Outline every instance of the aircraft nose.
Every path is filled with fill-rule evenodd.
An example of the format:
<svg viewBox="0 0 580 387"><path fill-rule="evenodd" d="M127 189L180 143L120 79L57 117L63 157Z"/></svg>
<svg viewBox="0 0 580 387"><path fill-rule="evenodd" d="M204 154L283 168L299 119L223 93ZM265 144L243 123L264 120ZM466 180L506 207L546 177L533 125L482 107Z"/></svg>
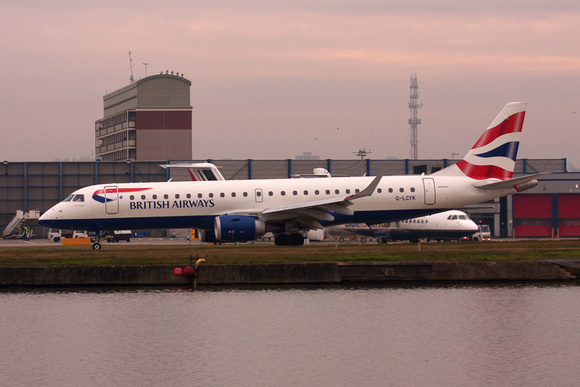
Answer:
<svg viewBox="0 0 580 387"><path fill-rule="evenodd" d="M40 216L38 220L38 223L43 226L47 227L51 227L51 226L56 218L56 212L54 208L55 207L52 207Z"/></svg>

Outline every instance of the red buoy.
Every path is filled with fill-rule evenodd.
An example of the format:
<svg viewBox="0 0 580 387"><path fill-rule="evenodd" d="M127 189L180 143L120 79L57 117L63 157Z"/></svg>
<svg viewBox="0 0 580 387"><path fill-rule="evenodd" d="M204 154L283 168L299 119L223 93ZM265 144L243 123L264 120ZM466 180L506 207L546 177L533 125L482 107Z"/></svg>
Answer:
<svg viewBox="0 0 580 387"><path fill-rule="evenodd" d="M187 266L183 268L182 274L188 277L194 277L195 275L195 268L191 266Z"/></svg>

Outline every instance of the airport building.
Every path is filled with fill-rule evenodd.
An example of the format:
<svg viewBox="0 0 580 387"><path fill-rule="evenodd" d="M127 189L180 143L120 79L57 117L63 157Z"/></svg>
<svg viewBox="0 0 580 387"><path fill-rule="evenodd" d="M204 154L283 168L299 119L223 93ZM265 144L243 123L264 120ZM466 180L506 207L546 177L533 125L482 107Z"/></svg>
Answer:
<svg viewBox="0 0 580 387"><path fill-rule="evenodd" d="M95 121L95 156L97 161L135 161L177 159L192 159L192 107L190 101L190 92L191 82L181 75L168 72L146 77L108 94L103 97L104 107L103 117Z"/></svg>
<svg viewBox="0 0 580 387"><path fill-rule="evenodd" d="M191 180L187 170L167 168L160 166L169 163L198 162L205 160L164 160L158 161L74 162L4 162L0 164L0 233L14 223L17 227L27 223L38 237L45 237L48 231L37 224L35 218L78 188L94 184L137 182L149 181L154 182ZM566 171L566 159L517 159L514 177L541 172L552 172L552 174L541 177L537 186L521 193L462 209L467 212L476 222L490 225L493 237L580 237L580 173L570 173ZM459 160L342 160L256 160L208 160L218 167L225 179L241 180L246 179L295 178L312 174L314 168L324 168L336 176L359 176L364 173L368 175L401 175L431 173L454 163Z"/></svg>

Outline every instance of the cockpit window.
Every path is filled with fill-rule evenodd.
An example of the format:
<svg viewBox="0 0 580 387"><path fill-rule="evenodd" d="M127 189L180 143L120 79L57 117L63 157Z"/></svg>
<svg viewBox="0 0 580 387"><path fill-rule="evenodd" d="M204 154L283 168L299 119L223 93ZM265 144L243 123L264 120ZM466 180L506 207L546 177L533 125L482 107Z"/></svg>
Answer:
<svg viewBox="0 0 580 387"><path fill-rule="evenodd" d="M71 201L74 195L75 194L72 194L68 196L63 200L63 202L67 202Z"/></svg>
<svg viewBox="0 0 580 387"><path fill-rule="evenodd" d="M74 202L84 202L84 194L78 194L74 196L73 201Z"/></svg>
<svg viewBox="0 0 580 387"><path fill-rule="evenodd" d="M465 220L468 218L464 215L459 215L459 219L464 220Z"/></svg>

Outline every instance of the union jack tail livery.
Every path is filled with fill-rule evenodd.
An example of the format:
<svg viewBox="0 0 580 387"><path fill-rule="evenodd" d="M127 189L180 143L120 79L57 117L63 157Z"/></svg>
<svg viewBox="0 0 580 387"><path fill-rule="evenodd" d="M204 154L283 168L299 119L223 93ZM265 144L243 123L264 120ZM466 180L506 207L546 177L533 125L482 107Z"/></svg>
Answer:
<svg viewBox="0 0 580 387"><path fill-rule="evenodd" d="M517 153L527 105L527 102L513 102L506 105L463 159L453 167L446 170L442 170L440 174L462 174L470 178L477 180L493 179L508 180L512 178L515 166Z"/></svg>

